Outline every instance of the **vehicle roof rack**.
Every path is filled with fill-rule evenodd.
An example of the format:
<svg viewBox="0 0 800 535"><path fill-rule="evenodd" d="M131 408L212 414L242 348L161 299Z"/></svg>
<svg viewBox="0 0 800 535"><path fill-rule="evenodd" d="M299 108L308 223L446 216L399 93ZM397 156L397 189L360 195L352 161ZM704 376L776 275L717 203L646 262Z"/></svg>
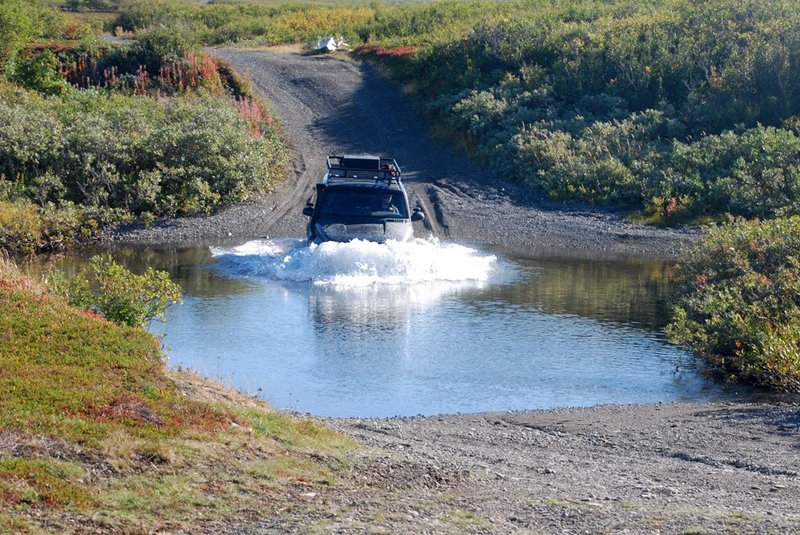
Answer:
<svg viewBox="0 0 800 535"><path fill-rule="evenodd" d="M366 181L385 182L390 185L394 183L400 184L401 169L393 158L385 158L369 155L346 155L338 156L332 155L327 157L328 177L328 183L331 184L337 180L346 181Z"/></svg>

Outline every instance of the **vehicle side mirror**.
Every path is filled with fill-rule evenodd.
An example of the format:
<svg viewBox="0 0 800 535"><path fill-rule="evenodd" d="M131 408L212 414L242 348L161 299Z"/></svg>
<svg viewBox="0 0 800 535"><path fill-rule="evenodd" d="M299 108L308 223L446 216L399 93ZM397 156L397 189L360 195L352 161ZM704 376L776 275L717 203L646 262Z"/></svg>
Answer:
<svg viewBox="0 0 800 535"><path fill-rule="evenodd" d="M304 207L302 211L303 215L310 217L312 216L314 212L314 206L309 204Z"/></svg>
<svg viewBox="0 0 800 535"><path fill-rule="evenodd" d="M420 221L424 221L425 217L425 215L421 210L417 208L413 212L411 216L411 221L413 222Z"/></svg>

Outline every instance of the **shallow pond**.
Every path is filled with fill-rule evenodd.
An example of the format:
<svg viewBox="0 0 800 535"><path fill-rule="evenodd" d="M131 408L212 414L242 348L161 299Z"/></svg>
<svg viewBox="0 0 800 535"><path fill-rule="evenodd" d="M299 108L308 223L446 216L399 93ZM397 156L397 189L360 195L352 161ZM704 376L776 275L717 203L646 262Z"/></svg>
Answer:
<svg viewBox="0 0 800 535"><path fill-rule="evenodd" d="M135 270L147 265L168 270L183 287L185 303L171 307L164 330L170 364L189 367L250 393L258 393L274 406L329 416L390 416L685 400L725 399L738 395L700 377L690 355L664 340L670 263L647 260L560 259L546 256L534 257L435 242L381 245L362 242L307 247L301 240L259 240L238 246L171 249L113 249L113 256Z"/></svg>

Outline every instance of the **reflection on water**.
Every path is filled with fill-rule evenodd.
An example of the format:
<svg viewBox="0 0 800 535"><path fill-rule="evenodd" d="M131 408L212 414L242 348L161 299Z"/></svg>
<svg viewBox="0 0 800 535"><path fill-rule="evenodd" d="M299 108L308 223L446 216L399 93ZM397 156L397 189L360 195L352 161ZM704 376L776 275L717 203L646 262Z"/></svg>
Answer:
<svg viewBox="0 0 800 535"><path fill-rule="evenodd" d="M147 265L168 270L184 288L185 303L170 309L165 338L171 363L186 365L254 393L258 388L273 405L326 415L377 416L423 414L716 398L736 395L704 380L693 369L691 356L664 341L662 332L666 317L670 264L656 261L607 261L516 258L508 253L500 256L450 244L422 242L394 249L367 243L310 249L292 240L250 242L237 248L147 249L114 249L113 254L135 270Z"/></svg>
<svg viewBox="0 0 800 535"><path fill-rule="evenodd" d="M457 293L457 287L449 285L429 285L394 288L379 287L356 289L342 289L320 288L308 293L309 308L317 330L327 326L350 325L356 328L368 329L372 327L379 329L393 329L408 316L420 312L433 305L446 294Z"/></svg>
<svg viewBox="0 0 800 535"><path fill-rule="evenodd" d="M639 326L652 330L659 330L664 327L669 314L668 295L672 265L666 262L631 259L624 261L598 260L594 261L541 258L534 261L519 260L526 266L527 276L517 286L497 286L492 293L498 299L520 307L536 306L548 312L578 315L603 321L613 321L632 326Z"/></svg>
<svg viewBox="0 0 800 535"><path fill-rule="evenodd" d="M218 270L205 268L214 264L214 259L208 247L179 248L171 247L156 248L134 247L119 247L111 249L95 247L83 249L68 256L57 255L50 257L42 256L30 259L34 264L27 267L33 271L44 272L50 269L58 269L72 275L93 255L101 253L110 253L119 262L136 272L143 272L147 267L167 271L173 279L180 283L184 294L190 296L206 296L210 297L232 295L244 292L252 286L247 280L221 276Z"/></svg>

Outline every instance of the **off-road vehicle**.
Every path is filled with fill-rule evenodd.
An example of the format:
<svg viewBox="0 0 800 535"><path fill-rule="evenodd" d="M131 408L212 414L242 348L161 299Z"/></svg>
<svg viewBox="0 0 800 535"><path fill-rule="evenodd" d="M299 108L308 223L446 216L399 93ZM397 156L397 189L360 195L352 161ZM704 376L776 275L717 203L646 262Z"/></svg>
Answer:
<svg viewBox="0 0 800 535"><path fill-rule="evenodd" d="M327 241L346 242L355 239L383 242L387 240L407 241L413 238L413 221L422 221L425 216L419 208L410 211L407 195L401 180L401 170L395 159L366 155L357 156L345 155L327 157L328 172L316 186L316 199L308 202L302 213L310 217L307 227L308 240L315 243Z"/></svg>

